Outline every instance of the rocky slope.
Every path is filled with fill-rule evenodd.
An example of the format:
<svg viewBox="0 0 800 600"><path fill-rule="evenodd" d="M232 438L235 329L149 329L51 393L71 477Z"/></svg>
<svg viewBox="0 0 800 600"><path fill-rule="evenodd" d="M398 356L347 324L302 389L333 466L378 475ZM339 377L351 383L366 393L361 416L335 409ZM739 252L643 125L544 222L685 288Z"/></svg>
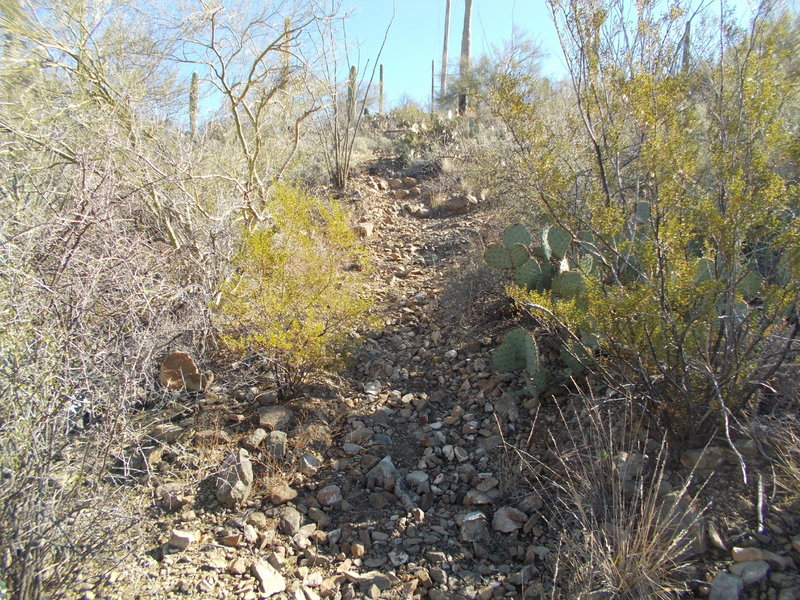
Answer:
<svg viewBox="0 0 800 600"><path fill-rule="evenodd" d="M463 273L471 253L481 246L480 199L454 192L433 210L426 196L433 183L427 176L411 177L384 165L358 178L351 199L360 214L359 228L376 264L375 283L383 327L366 333L354 366L341 377L318 382L305 397L280 405L273 393L247 378L247 364L216 375L216 382L202 394L175 394L166 412L152 413L143 428L142 444L120 474L134 476L147 493L140 505L127 508L145 514L140 530L128 532L130 553L107 575L77 591L86 598L285 598L312 600L319 598L551 598L555 554L562 539L557 523L548 523L544 494L528 481L529 472L512 447L523 446L534 455L549 426L557 422L557 411L538 414L539 430L533 431L538 404L525 397L514 374L498 375L491 367L491 351L507 323L487 308L481 316L465 314L477 291ZM737 598L746 579L751 597L800 598L789 531L768 545L791 554L746 556L748 572L718 575L716 586L697 587L715 598ZM721 572L731 554L719 534L710 551L722 562L705 572ZM758 539L746 538L746 545L759 545Z"/></svg>

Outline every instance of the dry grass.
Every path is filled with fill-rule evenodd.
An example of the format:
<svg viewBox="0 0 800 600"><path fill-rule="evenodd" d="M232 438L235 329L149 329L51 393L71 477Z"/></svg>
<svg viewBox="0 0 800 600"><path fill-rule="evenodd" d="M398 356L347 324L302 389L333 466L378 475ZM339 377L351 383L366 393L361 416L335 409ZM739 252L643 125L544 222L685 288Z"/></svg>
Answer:
<svg viewBox="0 0 800 600"><path fill-rule="evenodd" d="M516 449L536 490L541 490L546 506L552 506L551 528L555 527L561 543L555 562L553 598L596 598L630 600L645 598L674 598L675 593L686 589L689 555L701 514L691 506L686 483L671 492L665 468L668 454L666 443L649 440L646 424L631 413L632 399L626 398L599 400L583 396L571 407L560 412L560 432L550 431L547 449L543 452ZM536 435L534 422L531 439Z"/></svg>

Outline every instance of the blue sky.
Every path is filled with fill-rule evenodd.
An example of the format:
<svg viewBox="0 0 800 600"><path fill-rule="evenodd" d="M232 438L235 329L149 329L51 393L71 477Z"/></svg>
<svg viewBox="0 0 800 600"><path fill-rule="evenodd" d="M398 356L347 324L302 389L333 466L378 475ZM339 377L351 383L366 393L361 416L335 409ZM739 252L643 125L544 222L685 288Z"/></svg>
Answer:
<svg viewBox="0 0 800 600"><path fill-rule="evenodd" d="M438 75L441 65L444 22L445 0L344 0L343 10L351 15L346 24L348 43L357 47L351 56L351 63L358 63L362 72L368 58L370 70L381 43L395 3L396 13L380 63L384 64L387 109L409 96L427 108L430 101L430 79L431 59L435 60L438 91ZM537 42L546 55L542 65L542 75L557 78L566 77L566 72L559 42L545 0L473 0L472 39L472 55L473 59L510 39L515 26ZM464 0L452 0L449 47L449 72L456 75L463 22ZM759 0L722 0L733 7L740 18L749 16L749 9ZM800 0L788 0L787 4L796 10ZM704 4L713 8L721 0L707 0ZM696 5L699 0L687 0L686 4Z"/></svg>
<svg viewBox="0 0 800 600"><path fill-rule="evenodd" d="M441 68L445 5L445 0L396 0L396 13L380 63L384 64L386 101L388 106L395 105L407 95L428 107L430 99L430 79L431 59L435 60L438 91L438 74ZM543 70L545 75L562 75L564 71L560 55L560 46L544 0L474 0L472 23L472 57L477 57L506 40L511 39L514 26L529 33L549 55L545 60ZM348 43L358 46L351 56L351 62L359 62L363 66L369 58L371 67L392 14L392 0L346 0L344 8L351 15L347 22ZM457 74L464 10L464 0L452 0L449 47L449 73Z"/></svg>

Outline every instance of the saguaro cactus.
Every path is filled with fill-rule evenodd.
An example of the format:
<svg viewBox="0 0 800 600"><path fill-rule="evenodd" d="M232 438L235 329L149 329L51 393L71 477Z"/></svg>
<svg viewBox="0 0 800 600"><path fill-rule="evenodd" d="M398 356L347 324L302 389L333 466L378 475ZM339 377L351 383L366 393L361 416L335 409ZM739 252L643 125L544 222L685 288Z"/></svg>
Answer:
<svg viewBox="0 0 800 600"><path fill-rule="evenodd" d="M199 83L199 77L197 72L193 72L191 79L189 91L189 122L191 139L194 140L196 136L197 130L198 103Z"/></svg>

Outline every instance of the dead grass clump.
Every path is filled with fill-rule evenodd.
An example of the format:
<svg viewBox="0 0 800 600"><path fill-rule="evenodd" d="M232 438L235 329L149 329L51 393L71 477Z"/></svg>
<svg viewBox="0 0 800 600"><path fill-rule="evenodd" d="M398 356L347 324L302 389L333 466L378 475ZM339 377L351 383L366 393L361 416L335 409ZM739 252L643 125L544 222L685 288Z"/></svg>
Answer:
<svg viewBox="0 0 800 600"><path fill-rule="evenodd" d="M667 443L650 440L644 421L631 413L631 398L598 401L592 397L582 397L573 407L560 411L562 432L550 431L547 458L537 459L533 453L518 451L533 477L536 490L548 490L544 504L553 508L550 527L556 527L561 543L555 562L554 588L569 598L612 598L621 600L647 598L674 598L674 594L687 589L688 559L702 541L702 516L687 493L688 481L673 491L666 473Z"/></svg>

